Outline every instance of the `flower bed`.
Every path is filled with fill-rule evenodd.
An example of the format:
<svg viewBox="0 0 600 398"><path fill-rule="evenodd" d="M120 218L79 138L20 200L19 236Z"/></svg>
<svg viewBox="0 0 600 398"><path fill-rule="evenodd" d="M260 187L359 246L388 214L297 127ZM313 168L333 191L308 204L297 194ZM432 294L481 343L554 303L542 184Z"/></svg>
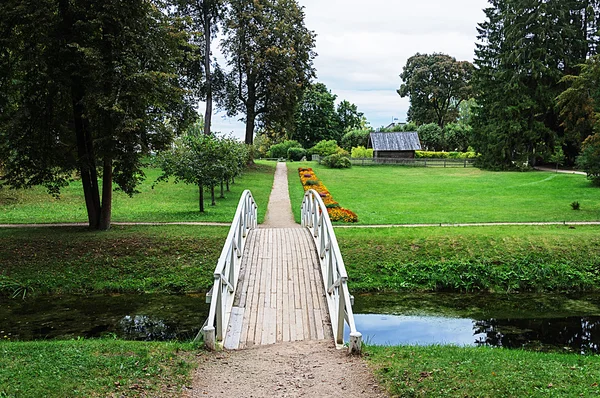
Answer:
<svg viewBox="0 0 600 398"><path fill-rule="evenodd" d="M319 193L327 209L331 221L339 221L352 223L358 221L357 215L353 212L347 209L340 207L339 203L334 200L329 192L323 184L316 176L312 168L299 168L298 170L300 179L304 189L306 191L313 189Z"/></svg>

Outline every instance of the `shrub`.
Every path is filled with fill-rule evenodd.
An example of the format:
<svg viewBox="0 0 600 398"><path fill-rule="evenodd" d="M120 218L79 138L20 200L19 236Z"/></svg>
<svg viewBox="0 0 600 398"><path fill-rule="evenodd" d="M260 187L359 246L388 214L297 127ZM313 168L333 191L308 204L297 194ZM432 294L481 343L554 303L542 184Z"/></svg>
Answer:
<svg viewBox="0 0 600 398"><path fill-rule="evenodd" d="M303 159L301 158L304 158L306 154L306 150L302 148L293 147L288 149L287 154L287 158L290 160L295 161L299 161Z"/></svg>
<svg viewBox="0 0 600 398"><path fill-rule="evenodd" d="M577 159L577 165L587 173L587 178L596 186L600 186L600 133L597 133L586 138L582 145L582 150L579 157Z"/></svg>
<svg viewBox="0 0 600 398"><path fill-rule="evenodd" d="M302 148L301 144L294 140L288 140L281 143L277 144L271 146L266 155L271 158L287 158L288 154L288 150L291 148Z"/></svg>
<svg viewBox="0 0 600 398"><path fill-rule="evenodd" d="M473 159L477 157L477 154L474 152L446 152L424 151L415 151L415 158L424 158L443 159L447 158L456 159Z"/></svg>
<svg viewBox="0 0 600 398"><path fill-rule="evenodd" d="M359 147L352 148L351 155L352 158L372 158L373 156L373 149L367 149L363 146L357 146Z"/></svg>
<svg viewBox="0 0 600 398"><path fill-rule="evenodd" d="M345 134L342 138L341 143L341 147L348 151L355 147L360 147L358 146L367 147L370 134L371 130L352 130Z"/></svg>
<svg viewBox="0 0 600 398"><path fill-rule="evenodd" d="M580 203L577 201L575 201L571 203L571 206L573 210L580 210Z"/></svg>
<svg viewBox="0 0 600 398"><path fill-rule="evenodd" d="M435 123L431 123L420 126L417 131L421 142L422 147L427 150L439 150L444 147L443 130Z"/></svg>
<svg viewBox="0 0 600 398"><path fill-rule="evenodd" d="M316 154L322 157L325 157L334 154L338 151L338 146L336 140L323 140L318 143L310 150L311 154Z"/></svg>
<svg viewBox="0 0 600 398"><path fill-rule="evenodd" d="M347 157L336 153L331 155L327 156L323 159L323 164L328 167L333 168L341 169L342 168L349 168L352 166L350 161Z"/></svg>

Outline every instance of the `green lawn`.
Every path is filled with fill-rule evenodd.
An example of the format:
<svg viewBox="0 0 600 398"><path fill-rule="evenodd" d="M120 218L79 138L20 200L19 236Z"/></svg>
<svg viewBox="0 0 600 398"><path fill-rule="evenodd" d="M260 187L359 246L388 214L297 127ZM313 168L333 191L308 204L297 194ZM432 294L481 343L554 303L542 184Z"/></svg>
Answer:
<svg viewBox="0 0 600 398"><path fill-rule="evenodd" d="M115 192L113 200L113 221L146 222L196 221L215 222L231 222L241 194L246 189L250 189L257 202L259 222L263 220L273 182L275 163L257 162L255 166L249 169L230 186L232 192L226 192L225 199L217 199L217 206L210 206L210 194L205 195L206 212L203 214L198 211L198 188L192 185L168 183L157 183L153 190L152 186L161 171L157 169L145 169L146 179L138 189L140 193L130 197L121 192ZM65 222L88 222L81 183L77 180L63 190L59 199L54 199L41 187L25 190L0 189L0 223L42 223Z"/></svg>
<svg viewBox="0 0 600 398"><path fill-rule="evenodd" d="M196 367L196 349L191 343L155 343L122 341L105 339L99 340L46 341L32 342L6 342L0 337L0 398L75 397L169 397L180 396L182 390L191 385L192 370Z"/></svg>
<svg viewBox="0 0 600 398"><path fill-rule="evenodd" d="M290 191L293 204L302 198L302 190L297 173L297 167L312 167L339 204L357 213L360 224L474 223L483 222L600 221L600 189L593 187L584 176L546 172L493 172L470 168L445 169L441 168L417 168L394 166L355 167L341 170L329 169L312 162L306 163L288 163ZM581 205L581 211L572 210L570 204L577 200ZM295 208L297 221L299 218L299 209Z"/></svg>
<svg viewBox="0 0 600 398"><path fill-rule="evenodd" d="M350 279L349 286L352 291L478 291L511 292L528 291L539 292L550 291L555 292L594 291L600 289L600 274L597 267L600 262L600 226L579 226L573 229L566 226L492 226L490 227L362 228L336 229L336 234Z"/></svg>
<svg viewBox="0 0 600 398"><path fill-rule="evenodd" d="M0 293L9 294L19 288L25 288L36 294L139 292L188 293L206 291L213 283L213 272L228 232L229 228L220 227L176 225L172 226L115 226L108 232L95 232L83 227L19 229L5 228L0 230Z"/></svg>
<svg viewBox="0 0 600 398"><path fill-rule="evenodd" d="M574 354L554 354L490 348L468 348L445 346L419 347L380 347L368 346L366 350L371 367L375 369L376 376L393 397L488 397L492 398L513 397L585 397L600 395L600 356L585 356Z"/></svg>

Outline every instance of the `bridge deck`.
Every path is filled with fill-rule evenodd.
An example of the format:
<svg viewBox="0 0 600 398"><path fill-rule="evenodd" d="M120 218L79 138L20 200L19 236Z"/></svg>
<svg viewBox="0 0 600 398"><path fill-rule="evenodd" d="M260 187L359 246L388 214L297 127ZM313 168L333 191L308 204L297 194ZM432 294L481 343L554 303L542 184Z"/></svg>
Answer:
<svg viewBox="0 0 600 398"><path fill-rule="evenodd" d="M233 305L229 327L225 336L224 347L230 349L240 349L255 345L264 345L287 341L332 339L331 328L317 253L309 231L303 228L260 228L251 231L245 246L236 296Z"/></svg>

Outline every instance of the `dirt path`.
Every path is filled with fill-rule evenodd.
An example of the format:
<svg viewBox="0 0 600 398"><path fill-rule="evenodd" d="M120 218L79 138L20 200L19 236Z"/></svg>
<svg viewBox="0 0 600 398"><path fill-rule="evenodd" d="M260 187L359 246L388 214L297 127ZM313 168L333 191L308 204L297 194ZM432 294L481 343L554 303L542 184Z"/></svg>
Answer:
<svg viewBox="0 0 600 398"><path fill-rule="evenodd" d="M293 228L300 227L300 225L294 222L288 188L288 180L286 163L282 162L277 163L273 186L270 196L264 223L260 226L266 228Z"/></svg>
<svg viewBox="0 0 600 398"><path fill-rule="evenodd" d="M266 346L257 346L244 350L212 353L202 358L194 379L193 390L187 392L187 398L208 397L302 397L319 398L323 397L352 398L358 397L373 398L386 397L375 381L373 376L362 359L348 356L345 350L337 350L331 342L304 341Z"/></svg>
<svg viewBox="0 0 600 398"><path fill-rule="evenodd" d="M567 174L586 175L587 175L587 173L579 171L571 170L567 170L557 169L549 167L541 167L535 166L534 169L539 171L550 172Z"/></svg>

